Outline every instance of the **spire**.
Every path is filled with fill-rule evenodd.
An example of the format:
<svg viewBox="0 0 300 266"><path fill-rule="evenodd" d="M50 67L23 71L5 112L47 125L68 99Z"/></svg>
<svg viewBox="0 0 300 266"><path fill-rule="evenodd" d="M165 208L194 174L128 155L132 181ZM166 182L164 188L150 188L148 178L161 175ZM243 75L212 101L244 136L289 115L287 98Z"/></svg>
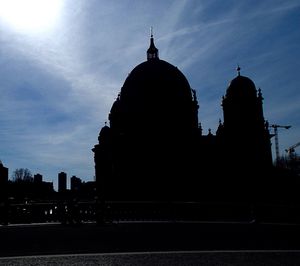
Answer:
<svg viewBox="0 0 300 266"><path fill-rule="evenodd" d="M154 42L153 33L153 29L151 26L150 31L150 46L147 51L147 60L158 59L159 59L158 54L158 49L155 47Z"/></svg>
<svg viewBox="0 0 300 266"><path fill-rule="evenodd" d="M237 68L238 69L236 69L238 73L238 76L240 76L240 71L241 69L238 63Z"/></svg>

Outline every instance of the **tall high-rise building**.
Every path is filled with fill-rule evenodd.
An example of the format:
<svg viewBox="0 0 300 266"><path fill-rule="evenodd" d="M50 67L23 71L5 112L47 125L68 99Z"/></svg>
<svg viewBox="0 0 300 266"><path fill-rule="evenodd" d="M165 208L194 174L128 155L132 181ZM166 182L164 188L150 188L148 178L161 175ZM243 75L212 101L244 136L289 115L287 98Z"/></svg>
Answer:
<svg viewBox="0 0 300 266"><path fill-rule="evenodd" d="M67 174L64 172L60 172L58 175L58 192L63 192L67 190Z"/></svg>

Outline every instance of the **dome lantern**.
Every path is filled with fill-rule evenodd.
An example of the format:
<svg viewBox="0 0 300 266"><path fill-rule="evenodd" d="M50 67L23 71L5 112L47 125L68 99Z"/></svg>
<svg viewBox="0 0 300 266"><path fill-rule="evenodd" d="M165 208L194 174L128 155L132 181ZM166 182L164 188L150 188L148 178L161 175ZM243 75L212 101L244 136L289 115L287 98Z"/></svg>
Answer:
<svg viewBox="0 0 300 266"><path fill-rule="evenodd" d="M150 46L147 51L147 60L159 59L158 54L158 50L155 46L154 42L153 33L152 26L151 29L151 33L150 42Z"/></svg>

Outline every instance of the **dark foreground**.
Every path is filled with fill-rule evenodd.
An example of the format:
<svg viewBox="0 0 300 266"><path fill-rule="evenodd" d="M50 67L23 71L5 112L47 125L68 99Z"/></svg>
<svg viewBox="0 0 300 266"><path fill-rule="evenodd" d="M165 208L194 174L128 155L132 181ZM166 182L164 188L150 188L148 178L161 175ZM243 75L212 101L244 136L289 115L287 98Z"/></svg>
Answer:
<svg viewBox="0 0 300 266"><path fill-rule="evenodd" d="M300 263L300 257L298 252L292 251L224 251L194 251L192 252L155 252L125 253L97 254L46 256L22 257L14 258L0 258L0 265L85 265L123 265L142 266L164 265L168 266L197 265L218 265L231 266L235 265L252 266L257 266L266 265L270 266L293 265L298 266Z"/></svg>
<svg viewBox="0 0 300 266"><path fill-rule="evenodd" d="M229 265L228 263L237 260L235 265L261 265L257 263L264 260L266 265L300 265L300 253L296 252L300 249L300 226L289 224L262 224L240 223L126 223L99 225L95 224L68 225L54 224L0 226L0 264L5 265L12 263L23 265L27 263L31 265L40 265L39 260L43 260L45 264L70 265L65 263L74 262L74 260L83 261L97 264L110 265L157 265L157 260L161 260L167 265L183 265L182 261L187 261L187 265L199 265L199 263L207 265ZM40 257L13 259L9 262L3 257L25 256L58 255L63 254L77 254L76 256L67 257ZM106 253L105 255L78 256L78 254L95 254ZM220 262L212 264L215 260ZM151 263L150 256L153 260ZM185 251L189 253L181 253Z"/></svg>

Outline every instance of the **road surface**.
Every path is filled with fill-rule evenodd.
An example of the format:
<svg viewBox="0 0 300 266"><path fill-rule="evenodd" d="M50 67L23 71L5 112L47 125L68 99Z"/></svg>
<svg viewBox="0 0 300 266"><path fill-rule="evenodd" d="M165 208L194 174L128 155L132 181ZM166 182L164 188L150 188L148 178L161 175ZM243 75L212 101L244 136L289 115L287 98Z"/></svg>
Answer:
<svg viewBox="0 0 300 266"><path fill-rule="evenodd" d="M160 265L292 265L300 265L300 226L288 224L259 224L237 223L123 223L106 225L88 224L65 226L58 224L43 224L0 226L0 265L69 265L73 264L84 265L157 265L160 260Z"/></svg>

